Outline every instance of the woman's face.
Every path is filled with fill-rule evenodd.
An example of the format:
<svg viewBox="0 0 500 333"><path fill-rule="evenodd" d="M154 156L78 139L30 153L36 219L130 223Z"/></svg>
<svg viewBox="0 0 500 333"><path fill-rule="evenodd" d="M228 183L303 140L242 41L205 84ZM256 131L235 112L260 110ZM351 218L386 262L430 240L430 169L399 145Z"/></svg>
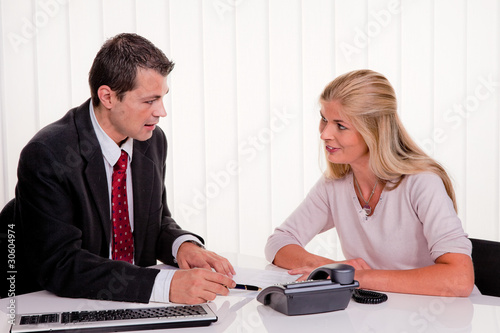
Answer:
<svg viewBox="0 0 500 333"><path fill-rule="evenodd" d="M324 143L328 161L337 164L350 164L352 168L360 167L364 167L368 166L369 156L369 150L364 140L359 132L351 124L341 117L342 105L336 100L321 103L321 119L319 128L320 136Z"/></svg>

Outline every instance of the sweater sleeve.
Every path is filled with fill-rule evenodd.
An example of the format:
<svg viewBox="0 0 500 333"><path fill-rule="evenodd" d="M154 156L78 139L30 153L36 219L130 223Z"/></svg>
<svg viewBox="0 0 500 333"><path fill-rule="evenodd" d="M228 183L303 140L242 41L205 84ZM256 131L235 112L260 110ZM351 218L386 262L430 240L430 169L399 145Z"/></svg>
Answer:
<svg viewBox="0 0 500 333"><path fill-rule="evenodd" d="M304 247L312 238L318 234L333 228L334 224L328 198L327 188L331 181L322 176L313 187L300 205L295 210L274 232L268 239L265 249L265 256L268 261L273 262L276 254L281 248L287 245L294 244Z"/></svg>
<svg viewBox="0 0 500 333"><path fill-rule="evenodd" d="M462 253L470 256L472 249L471 243L463 229L461 222L454 209L452 200L448 195L440 177L435 174L425 173L412 177L413 181L410 192L411 200L413 208L419 219L423 225L423 231L428 243L428 249L433 260L446 253Z"/></svg>

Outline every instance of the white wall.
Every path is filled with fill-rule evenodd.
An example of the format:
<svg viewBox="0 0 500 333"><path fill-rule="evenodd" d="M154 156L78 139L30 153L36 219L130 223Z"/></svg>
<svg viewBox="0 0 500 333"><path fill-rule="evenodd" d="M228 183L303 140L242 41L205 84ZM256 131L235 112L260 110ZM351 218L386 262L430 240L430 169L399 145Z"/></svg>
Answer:
<svg viewBox="0 0 500 333"><path fill-rule="evenodd" d="M160 124L169 137L168 176L167 183L170 205L176 219L184 227L205 236L210 248L219 252L231 251L262 256L266 238L294 209L320 175L317 98L324 86L336 76L352 69L368 68L385 73L396 89L403 121L416 141L445 166L455 181L461 219L467 232L475 237L499 240L500 165L500 86L500 4L498 0L359 0L341 1L319 0L25 0L0 0L0 161L0 206L14 196L17 162L21 148L41 127L61 117L69 108L79 105L89 97L87 75L94 56L105 39L121 32L136 32L152 40L177 64L170 78L171 91L166 99L168 116ZM324 255L338 256L335 232L328 232L309 245L308 249Z"/></svg>

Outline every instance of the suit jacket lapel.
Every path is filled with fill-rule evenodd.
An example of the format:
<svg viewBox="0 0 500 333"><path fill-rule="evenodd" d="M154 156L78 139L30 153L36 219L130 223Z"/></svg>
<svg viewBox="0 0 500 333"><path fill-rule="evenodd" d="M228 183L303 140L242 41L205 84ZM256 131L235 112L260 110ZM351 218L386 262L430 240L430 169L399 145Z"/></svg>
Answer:
<svg viewBox="0 0 500 333"><path fill-rule="evenodd" d="M75 115L75 122L79 137L80 152L83 158L87 163L85 170L85 176L101 221L100 221L106 238L109 242L111 239L111 228L109 200L109 191L107 187L106 173L101 149L93 128L90 118L89 111L89 107L90 99L78 108ZM140 258L141 252L146 238L150 209L151 198L153 190L154 176L154 162L149 158L145 154L148 148L148 144L134 144L134 150L131 167L132 171L132 175L134 206L134 242L135 258Z"/></svg>
<svg viewBox="0 0 500 333"><path fill-rule="evenodd" d="M131 167L132 169L133 196L134 204L134 248L136 261L141 255L141 251L144 247L143 245L146 239L147 230L150 211L150 206L154 180L154 162L145 155L145 150L140 150L139 145L134 143L134 149Z"/></svg>
<svg viewBox="0 0 500 333"><path fill-rule="evenodd" d="M79 136L79 146L82 157L87 163L85 170L86 180L92 194L92 198L97 209L100 219L100 223L103 229L106 238L109 242L111 238L111 226L109 201L110 201L102 152L90 119L89 108L90 99L77 109L75 116L75 123Z"/></svg>

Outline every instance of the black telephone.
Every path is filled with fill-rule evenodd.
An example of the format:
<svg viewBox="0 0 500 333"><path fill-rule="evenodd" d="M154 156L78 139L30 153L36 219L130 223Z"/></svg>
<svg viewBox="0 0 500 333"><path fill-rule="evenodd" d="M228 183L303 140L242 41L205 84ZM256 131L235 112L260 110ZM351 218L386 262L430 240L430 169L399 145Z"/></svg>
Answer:
<svg viewBox="0 0 500 333"><path fill-rule="evenodd" d="M342 310L346 308L354 291L359 285L358 281L354 281L354 267L344 264L330 264L315 269L309 276L307 281L295 282L270 286L261 291L257 297L258 301L278 311L287 315L296 315L309 314Z"/></svg>

